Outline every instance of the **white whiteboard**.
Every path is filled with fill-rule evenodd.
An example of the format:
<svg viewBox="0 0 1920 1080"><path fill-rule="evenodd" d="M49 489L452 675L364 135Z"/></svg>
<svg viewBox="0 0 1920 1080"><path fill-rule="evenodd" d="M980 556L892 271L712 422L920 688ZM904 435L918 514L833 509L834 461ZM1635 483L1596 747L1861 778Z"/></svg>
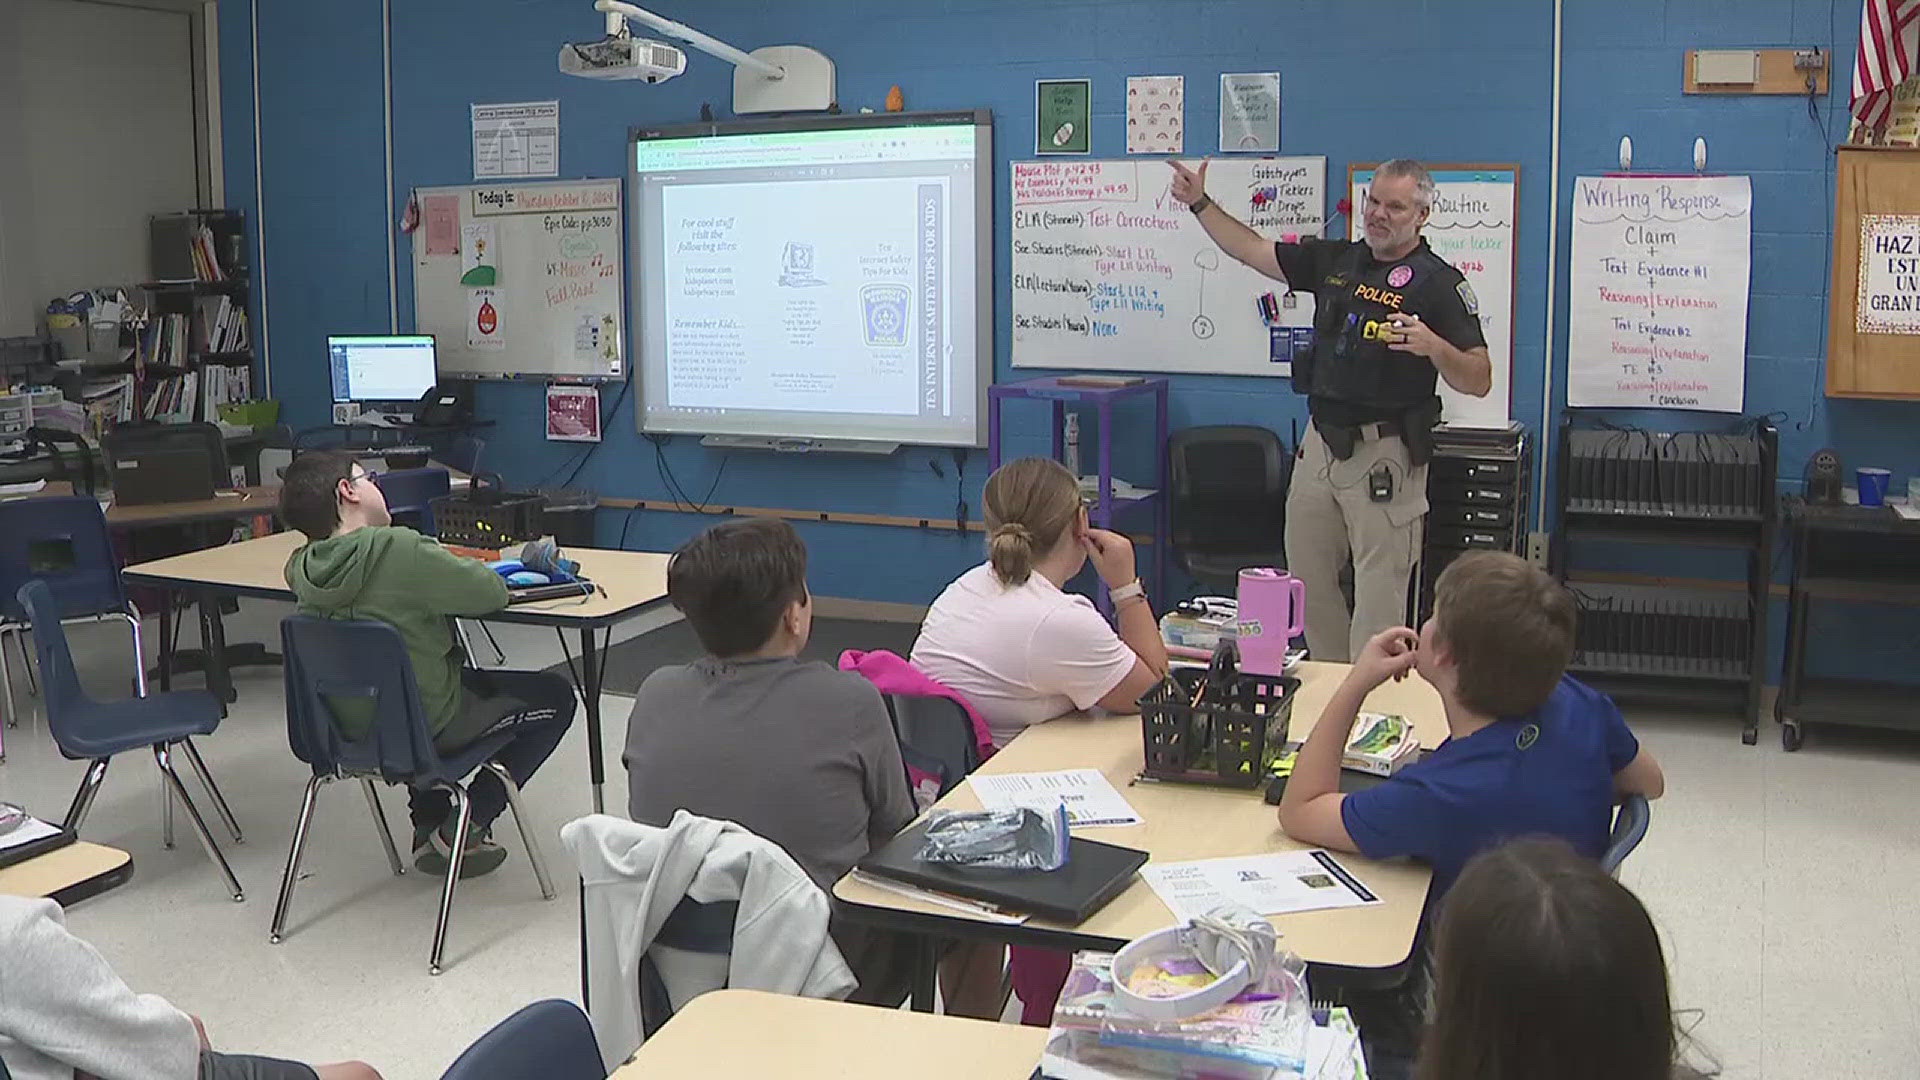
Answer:
<svg viewBox="0 0 1920 1080"><path fill-rule="evenodd" d="M1289 350L1276 347L1256 304L1258 296L1285 294L1285 286L1226 257L1205 233L1195 216L1169 193L1172 171L1164 160L1054 160L1012 162L1012 364L1020 366L1256 375L1290 375ZM1292 234L1321 236L1326 221L1326 158L1317 156L1211 160L1207 178L1207 193L1232 215L1275 240ZM1303 291L1281 313L1286 326L1311 327L1314 297Z"/></svg>
<svg viewBox="0 0 1920 1080"><path fill-rule="evenodd" d="M416 332L434 334L441 374L453 377L512 377L615 380L626 375L621 187L617 179L555 182L506 183L419 189L422 219L412 236Z"/></svg>
<svg viewBox="0 0 1920 1080"><path fill-rule="evenodd" d="M1572 406L1664 407L1736 412L1743 409L1746 326L1750 272L1751 187L1747 176L1714 177L1580 177L1574 187L1570 285L1568 404Z"/></svg>
<svg viewBox="0 0 1920 1080"><path fill-rule="evenodd" d="M1460 166L1438 165L1431 170L1437 188L1436 201L1423 234L1432 250L1463 274L1478 300L1480 318L1492 368L1492 383L1488 395L1478 398L1456 392L1441 379L1438 385L1444 423L1500 427L1510 421L1515 239L1518 165ZM1350 171L1351 204L1350 239L1359 240L1365 189L1372 179L1373 167L1354 166Z"/></svg>

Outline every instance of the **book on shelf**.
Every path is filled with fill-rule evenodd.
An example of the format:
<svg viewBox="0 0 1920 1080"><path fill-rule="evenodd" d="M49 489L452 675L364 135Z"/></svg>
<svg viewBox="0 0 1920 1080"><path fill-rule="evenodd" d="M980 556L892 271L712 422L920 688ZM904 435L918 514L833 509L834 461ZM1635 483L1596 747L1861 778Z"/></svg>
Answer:
<svg viewBox="0 0 1920 1080"><path fill-rule="evenodd" d="M245 311L228 294L215 297L202 297L197 304L199 319L196 338L201 351L224 354L244 351L248 346Z"/></svg>
<svg viewBox="0 0 1920 1080"><path fill-rule="evenodd" d="M225 274L220 265L216 252L212 230L202 223L194 233L191 246L193 261L197 279L203 282L219 282L225 280Z"/></svg>

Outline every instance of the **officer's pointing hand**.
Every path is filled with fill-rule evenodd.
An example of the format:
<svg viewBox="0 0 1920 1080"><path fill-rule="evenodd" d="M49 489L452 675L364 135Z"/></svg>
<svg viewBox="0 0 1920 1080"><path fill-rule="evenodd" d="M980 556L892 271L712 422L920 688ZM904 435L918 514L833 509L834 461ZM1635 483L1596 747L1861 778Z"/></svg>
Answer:
<svg viewBox="0 0 1920 1080"><path fill-rule="evenodd" d="M1174 171L1175 175L1171 183L1171 191L1175 198L1190 207L1204 197L1204 185L1209 159L1203 159L1197 171L1188 168L1179 161L1169 159L1168 163Z"/></svg>
<svg viewBox="0 0 1920 1080"><path fill-rule="evenodd" d="M1443 339L1416 315L1405 313L1396 313L1389 317L1389 322L1398 334L1398 341L1389 342L1389 348L1398 351L1411 353L1431 359L1439 353L1444 345Z"/></svg>

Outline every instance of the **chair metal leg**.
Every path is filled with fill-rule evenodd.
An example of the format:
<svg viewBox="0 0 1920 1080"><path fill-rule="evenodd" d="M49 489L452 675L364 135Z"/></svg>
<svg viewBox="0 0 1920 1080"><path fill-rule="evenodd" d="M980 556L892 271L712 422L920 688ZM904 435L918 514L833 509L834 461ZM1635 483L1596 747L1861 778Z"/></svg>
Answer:
<svg viewBox="0 0 1920 1080"><path fill-rule="evenodd" d="M90 763L63 823L63 828L77 833L84 822L106 773L110 758L99 758Z"/></svg>
<svg viewBox="0 0 1920 1080"><path fill-rule="evenodd" d="M466 790L457 784L443 784L452 794L455 803L456 825L430 957L430 975L441 975L445 941L455 889L463 860L464 848L468 839L471 816L470 804Z"/></svg>
<svg viewBox="0 0 1920 1080"><path fill-rule="evenodd" d="M21 655L22 667L26 677L29 695L38 696L37 678L35 673L33 658L28 650L26 641L27 627L22 626L14 628L14 639Z"/></svg>
<svg viewBox="0 0 1920 1080"><path fill-rule="evenodd" d="M507 655L488 625L484 622L477 623L496 654L496 663L503 666L507 660Z"/></svg>
<svg viewBox="0 0 1920 1080"><path fill-rule="evenodd" d="M382 808L374 782L370 777L362 777L362 785L379 832L392 870L398 876L404 876L406 870L397 851L389 825Z"/></svg>
<svg viewBox="0 0 1920 1080"><path fill-rule="evenodd" d="M19 715L12 684L11 667L6 655L4 637L17 632L13 626L0 627L0 704L4 704L6 715L6 727L13 728L19 726Z"/></svg>
<svg viewBox="0 0 1920 1080"><path fill-rule="evenodd" d="M492 772L501 782L507 795L508 802L538 883L543 899L550 900L555 899L555 892L551 884L541 851L530 828L521 804L519 789L505 767L494 761L489 760L482 766Z"/></svg>
<svg viewBox="0 0 1920 1080"><path fill-rule="evenodd" d="M333 777L317 774L310 778L306 786L301 810L296 825L272 920L269 940L271 944L279 944L283 938L284 927L298 877L318 790Z"/></svg>
<svg viewBox="0 0 1920 1080"><path fill-rule="evenodd" d="M180 744L185 750L190 765L209 794L218 814L236 843L244 843L244 837L235 817L219 789L203 759L190 739L182 739Z"/></svg>
<svg viewBox="0 0 1920 1080"><path fill-rule="evenodd" d="M244 891L217 845L172 763L170 749L166 744L153 746L155 760L172 792L178 799L190 823L212 861L216 864L226 882L232 898L237 902L245 900Z"/></svg>
<svg viewBox="0 0 1920 1080"><path fill-rule="evenodd" d="M148 696L146 666L144 660L140 613L136 606L129 602L124 616L129 624L134 666L136 696L143 698Z"/></svg>
<svg viewBox="0 0 1920 1080"><path fill-rule="evenodd" d="M163 848L171 851L175 846L175 837L172 794L165 776L159 776L159 787Z"/></svg>

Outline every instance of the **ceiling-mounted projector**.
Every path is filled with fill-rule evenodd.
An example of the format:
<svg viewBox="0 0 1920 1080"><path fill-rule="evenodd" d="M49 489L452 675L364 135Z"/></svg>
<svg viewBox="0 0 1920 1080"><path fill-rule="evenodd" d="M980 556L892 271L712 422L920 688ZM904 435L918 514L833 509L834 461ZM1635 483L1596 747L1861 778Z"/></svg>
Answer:
<svg viewBox="0 0 1920 1080"><path fill-rule="evenodd" d="M562 44L559 54L559 69L565 75L608 80L639 80L655 83L683 74L686 69L686 55L680 48L662 42L623 35L607 36L596 42Z"/></svg>

